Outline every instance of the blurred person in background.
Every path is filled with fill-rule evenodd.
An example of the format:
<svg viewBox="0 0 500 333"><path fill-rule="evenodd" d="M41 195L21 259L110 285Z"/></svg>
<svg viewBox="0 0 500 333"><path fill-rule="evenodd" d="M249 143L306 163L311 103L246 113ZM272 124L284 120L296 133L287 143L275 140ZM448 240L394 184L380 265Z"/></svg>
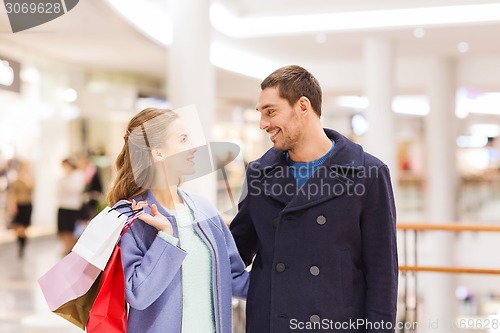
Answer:
<svg viewBox="0 0 500 333"><path fill-rule="evenodd" d="M132 209L143 208L144 212L123 236L120 241L125 279L126 299L130 306L127 333L230 333L232 317L232 296L245 298L248 287L248 274L239 255L230 232L214 206L205 197L178 189L182 176L195 174L194 158L196 150L191 142L186 126L178 115L170 110L148 108L140 112L130 120L124 139L124 146L116 161L117 176L107 198L108 204L112 206L122 199L133 199ZM128 207L120 211L124 213L131 212Z"/></svg>
<svg viewBox="0 0 500 333"><path fill-rule="evenodd" d="M63 175L59 182L58 190L59 204L57 225L58 233L62 243L64 255L68 254L72 249L76 242L76 239L74 233L77 221L81 219L81 214L83 203L83 193L85 186L85 180L83 172L78 168L75 161L71 158L67 158L62 161Z"/></svg>
<svg viewBox="0 0 500 333"><path fill-rule="evenodd" d="M81 235L91 219L97 215L99 203L102 198L102 186L100 174L96 166L87 155L83 155L78 158L79 169L83 172L85 186L83 196L83 200L81 220L77 224L75 231L75 237L77 238Z"/></svg>
<svg viewBox="0 0 500 333"><path fill-rule="evenodd" d="M24 256L25 248L27 241L27 228L31 225L32 205L32 197L34 184L29 163L22 161L19 166L19 170L16 179L10 184L8 192L8 207L9 213L12 219L12 223L16 233L18 246L18 254L21 259Z"/></svg>
<svg viewBox="0 0 500 333"><path fill-rule="evenodd" d="M342 332L394 333L397 298L398 270L396 238L396 213L388 167L381 161L365 152L362 147L334 130L323 128L320 119L321 114L322 92L319 83L313 75L300 66L286 66L270 74L261 84L261 92L256 109L260 114L260 128L268 133L274 145L261 158L249 164L246 175L247 192L240 203L239 210L230 227L240 254L247 265L252 265L247 304L247 333L285 333L298 328L313 327L316 333L326 322L328 330L341 330L328 323L342 323ZM343 324L353 322L354 326Z"/></svg>

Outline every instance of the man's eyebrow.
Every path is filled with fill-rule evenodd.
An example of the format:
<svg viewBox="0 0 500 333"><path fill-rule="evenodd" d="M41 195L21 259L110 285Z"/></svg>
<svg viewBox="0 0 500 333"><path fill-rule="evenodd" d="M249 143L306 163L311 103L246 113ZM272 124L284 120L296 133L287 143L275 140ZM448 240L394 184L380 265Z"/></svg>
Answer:
<svg viewBox="0 0 500 333"><path fill-rule="evenodd" d="M271 104L265 104L265 105L260 108L260 110L257 106L256 109L258 111L265 110L265 109L276 106L277 105Z"/></svg>

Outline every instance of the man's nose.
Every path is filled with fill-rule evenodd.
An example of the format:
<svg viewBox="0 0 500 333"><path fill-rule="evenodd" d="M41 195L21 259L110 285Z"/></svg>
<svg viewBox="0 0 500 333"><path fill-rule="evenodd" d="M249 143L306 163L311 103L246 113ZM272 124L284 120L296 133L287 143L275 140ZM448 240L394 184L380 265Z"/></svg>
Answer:
<svg viewBox="0 0 500 333"><path fill-rule="evenodd" d="M268 120L261 116L260 121L260 129L262 130L266 130L270 125Z"/></svg>

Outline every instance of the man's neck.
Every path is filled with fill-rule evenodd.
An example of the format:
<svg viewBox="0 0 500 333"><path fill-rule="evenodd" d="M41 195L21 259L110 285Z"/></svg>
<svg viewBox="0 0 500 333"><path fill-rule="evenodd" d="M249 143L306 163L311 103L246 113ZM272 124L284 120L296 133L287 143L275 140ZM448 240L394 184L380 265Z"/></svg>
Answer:
<svg viewBox="0 0 500 333"><path fill-rule="evenodd" d="M310 162L318 159L325 155L332 147L332 143L331 139L327 136L322 128L319 130L315 130L305 134L302 140L292 149L288 151L289 156L292 161L296 162Z"/></svg>

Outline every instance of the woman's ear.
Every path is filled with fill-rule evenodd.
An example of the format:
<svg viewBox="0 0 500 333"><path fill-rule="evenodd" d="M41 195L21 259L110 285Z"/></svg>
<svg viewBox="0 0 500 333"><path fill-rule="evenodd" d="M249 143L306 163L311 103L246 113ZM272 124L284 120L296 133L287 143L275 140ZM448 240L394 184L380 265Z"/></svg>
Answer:
<svg viewBox="0 0 500 333"><path fill-rule="evenodd" d="M153 159L158 162L163 160L164 158L164 154L160 149L154 148L156 149L152 149L151 152Z"/></svg>

